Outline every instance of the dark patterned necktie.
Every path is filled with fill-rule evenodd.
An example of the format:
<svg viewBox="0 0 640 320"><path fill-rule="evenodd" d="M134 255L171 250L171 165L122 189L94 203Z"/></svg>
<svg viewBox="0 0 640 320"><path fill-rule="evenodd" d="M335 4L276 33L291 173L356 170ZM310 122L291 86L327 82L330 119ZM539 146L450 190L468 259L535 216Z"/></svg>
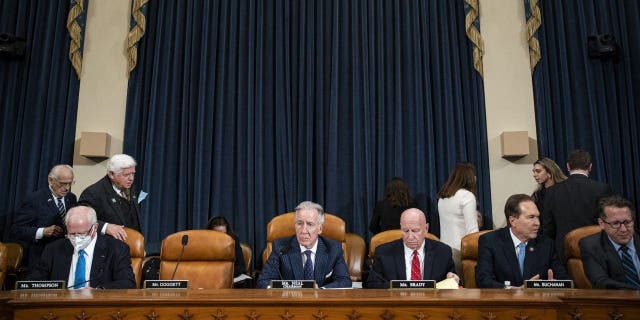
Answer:
<svg viewBox="0 0 640 320"><path fill-rule="evenodd" d="M628 252L629 248L625 246L621 246L619 250L621 251L623 269L624 269L627 281L631 284L640 289L640 281L638 277L637 269L635 267L631 256Z"/></svg>
<svg viewBox="0 0 640 320"><path fill-rule="evenodd" d="M409 280L422 280L422 276L421 272L420 263L417 250L413 250L413 255L411 267L411 279Z"/></svg>
<svg viewBox="0 0 640 320"><path fill-rule="evenodd" d="M312 250L307 250L303 252L306 256L306 260L305 262L303 272L304 270L304 280L314 280L314 276L313 265L311 257Z"/></svg>
<svg viewBox="0 0 640 320"><path fill-rule="evenodd" d="M65 209L63 197L59 197L61 198L56 198L57 202L57 208L60 216L62 216L64 215L66 210Z"/></svg>

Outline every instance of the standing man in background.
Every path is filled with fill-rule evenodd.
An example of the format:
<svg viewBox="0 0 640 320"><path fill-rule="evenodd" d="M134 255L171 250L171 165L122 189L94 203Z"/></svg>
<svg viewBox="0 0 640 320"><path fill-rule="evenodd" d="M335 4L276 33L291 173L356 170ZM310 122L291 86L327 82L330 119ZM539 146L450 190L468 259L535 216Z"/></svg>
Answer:
<svg viewBox="0 0 640 320"><path fill-rule="evenodd" d="M141 231L138 200L131 190L134 181L137 163L131 156L124 154L118 154L111 157L107 163L107 175L99 181L88 187L84 191L80 196L79 203L83 205L90 206L96 210L99 223L99 231L103 234L107 234L124 241L126 237L125 227Z"/></svg>
<svg viewBox="0 0 640 320"><path fill-rule="evenodd" d="M10 238L18 243L23 247L24 253L23 266L36 265L45 245L64 236L63 217L68 210L76 205L77 200L75 194L71 193L71 187L75 181L72 166L61 164L53 167L48 176L48 187L35 191L28 196L20 208L16 211L13 224L10 233Z"/></svg>
<svg viewBox="0 0 640 320"><path fill-rule="evenodd" d="M567 162L567 168L570 174L567 180L556 184L547 190L543 210L543 234L555 241L555 245L559 258L564 262L564 238L567 233L577 228L596 224L598 200L611 194L611 186L588 178L592 168L591 155L586 150L576 149L569 156Z"/></svg>

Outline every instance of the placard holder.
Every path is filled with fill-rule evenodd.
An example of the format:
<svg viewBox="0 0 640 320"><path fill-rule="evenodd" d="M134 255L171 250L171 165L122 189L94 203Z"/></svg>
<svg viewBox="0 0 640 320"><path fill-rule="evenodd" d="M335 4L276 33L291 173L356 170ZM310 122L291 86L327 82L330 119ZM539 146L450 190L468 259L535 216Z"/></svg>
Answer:
<svg viewBox="0 0 640 320"><path fill-rule="evenodd" d="M189 281L187 280L145 280L143 284L143 289L188 289L188 285Z"/></svg>
<svg viewBox="0 0 640 320"><path fill-rule="evenodd" d="M526 280L524 287L526 289L532 289L536 290L543 289L573 289L573 280Z"/></svg>
<svg viewBox="0 0 640 320"><path fill-rule="evenodd" d="M436 284L435 280L390 280L390 289L395 290L432 290L436 289Z"/></svg>
<svg viewBox="0 0 640 320"><path fill-rule="evenodd" d="M316 289L316 284L314 280L271 280L269 288L274 289Z"/></svg>
<svg viewBox="0 0 640 320"><path fill-rule="evenodd" d="M15 284L15 290L58 290L67 289L65 281L17 281Z"/></svg>

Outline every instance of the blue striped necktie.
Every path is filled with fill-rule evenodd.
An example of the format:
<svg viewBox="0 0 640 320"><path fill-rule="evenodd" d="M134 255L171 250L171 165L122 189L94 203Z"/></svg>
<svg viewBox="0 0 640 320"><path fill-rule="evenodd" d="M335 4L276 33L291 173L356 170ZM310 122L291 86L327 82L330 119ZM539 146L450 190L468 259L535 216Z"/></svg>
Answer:
<svg viewBox="0 0 640 320"><path fill-rule="evenodd" d="M64 215L65 211L64 198L62 197L58 197L60 198L56 198L57 201L57 205L58 211L61 216Z"/></svg>
<svg viewBox="0 0 640 320"><path fill-rule="evenodd" d="M635 267L631 256L628 252L629 248L625 246L621 246L619 250L621 251L623 269L624 269L627 281L635 287L640 288L640 281L638 277L637 269Z"/></svg>
<svg viewBox="0 0 640 320"><path fill-rule="evenodd" d="M307 250L303 252L306 256L306 260L305 262L303 272L304 270L304 280L314 280L314 274L312 261L311 256L312 251L311 250Z"/></svg>

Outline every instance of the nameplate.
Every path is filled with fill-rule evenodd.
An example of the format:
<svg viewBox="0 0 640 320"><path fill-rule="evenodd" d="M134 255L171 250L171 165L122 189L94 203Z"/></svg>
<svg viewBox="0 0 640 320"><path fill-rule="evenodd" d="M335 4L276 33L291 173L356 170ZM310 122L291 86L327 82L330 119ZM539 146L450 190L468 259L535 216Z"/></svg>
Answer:
<svg viewBox="0 0 640 320"><path fill-rule="evenodd" d="M569 289L573 288L573 280L525 280L525 289Z"/></svg>
<svg viewBox="0 0 640 320"><path fill-rule="evenodd" d="M435 280L390 280L390 289L404 289L402 290L409 289L436 289L436 284Z"/></svg>
<svg viewBox="0 0 640 320"><path fill-rule="evenodd" d="M54 289L66 289L66 281L17 281L15 285L15 290L33 290Z"/></svg>
<svg viewBox="0 0 640 320"><path fill-rule="evenodd" d="M315 280L272 280L270 283L270 288L273 289L315 289Z"/></svg>
<svg viewBox="0 0 640 320"><path fill-rule="evenodd" d="M145 280L143 286L144 289L188 289L188 280Z"/></svg>

